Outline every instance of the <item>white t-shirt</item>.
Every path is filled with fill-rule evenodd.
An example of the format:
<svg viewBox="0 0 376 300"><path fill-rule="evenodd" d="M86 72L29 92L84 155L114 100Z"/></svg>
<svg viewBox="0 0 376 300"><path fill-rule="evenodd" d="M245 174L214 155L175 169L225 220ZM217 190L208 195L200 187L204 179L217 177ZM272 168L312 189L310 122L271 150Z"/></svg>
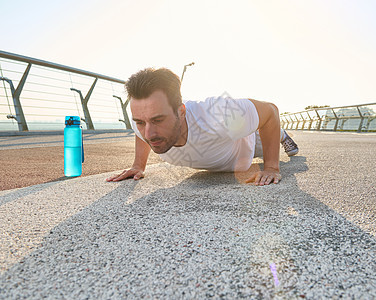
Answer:
<svg viewBox="0 0 376 300"><path fill-rule="evenodd" d="M174 165L191 167L197 169L204 169L212 171L247 171L251 165L255 149L255 133L259 124L259 118L255 105L248 99L237 99L218 97L212 97L200 102L189 101L185 102L186 110L186 119L188 126L188 135L186 144L181 147L173 147L164 154L159 154L162 160ZM135 133L139 138L143 139L135 124L132 120Z"/></svg>

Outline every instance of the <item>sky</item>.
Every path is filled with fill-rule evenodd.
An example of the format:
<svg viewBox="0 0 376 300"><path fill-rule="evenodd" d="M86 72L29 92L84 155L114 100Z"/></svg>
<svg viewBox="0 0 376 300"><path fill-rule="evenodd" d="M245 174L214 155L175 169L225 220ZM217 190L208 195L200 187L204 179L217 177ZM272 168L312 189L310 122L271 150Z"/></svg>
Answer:
<svg viewBox="0 0 376 300"><path fill-rule="evenodd" d="M251 98L275 103L281 112L297 112L309 105L326 105L335 106L359 104L376 102L376 0L217 0L102 0L0 0L0 22L2 26L0 41L0 50L45 60L126 80L134 73L147 67L167 67L180 76L185 65L194 62L186 71L182 86L183 100L202 100L211 96L219 96L225 93L234 98Z"/></svg>

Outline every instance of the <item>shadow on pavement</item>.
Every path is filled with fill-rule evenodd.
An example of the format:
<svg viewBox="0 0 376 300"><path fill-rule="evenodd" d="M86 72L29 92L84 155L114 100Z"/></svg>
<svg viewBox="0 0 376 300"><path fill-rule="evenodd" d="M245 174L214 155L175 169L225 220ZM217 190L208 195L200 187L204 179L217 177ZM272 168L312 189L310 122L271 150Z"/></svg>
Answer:
<svg viewBox="0 0 376 300"><path fill-rule="evenodd" d="M376 239L364 232L333 210L299 188L295 177L308 170L305 157L293 157L290 161L281 163L282 181L277 185L258 187L241 183L248 174L214 173L172 167L162 164L150 171L145 179L137 182L132 180L119 183L118 187L54 228L45 237L40 247L0 276L0 297L21 296L25 297L94 298L141 298L145 297L170 299L223 297L227 299L236 298L271 299L275 297L316 299L337 297L352 298L376 298Z"/></svg>
<svg viewBox="0 0 376 300"><path fill-rule="evenodd" d="M78 177L68 177L64 176L59 178L49 181L45 183L34 185L27 187L16 189L9 191L5 190L3 195L0 195L0 207L5 204L16 200L22 197L26 197L27 196L41 191L51 187L54 184L64 181L76 178Z"/></svg>

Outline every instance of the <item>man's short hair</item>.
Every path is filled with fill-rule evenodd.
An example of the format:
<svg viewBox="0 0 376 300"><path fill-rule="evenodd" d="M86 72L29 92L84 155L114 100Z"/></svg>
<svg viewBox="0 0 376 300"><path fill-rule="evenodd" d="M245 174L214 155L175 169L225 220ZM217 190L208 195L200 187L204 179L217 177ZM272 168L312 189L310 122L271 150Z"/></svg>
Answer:
<svg viewBox="0 0 376 300"><path fill-rule="evenodd" d="M148 97L154 92L158 90L163 91L166 95L171 106L176 114L180 105L182 104L182 98L180 89L181 85L180 78L170 70L165 68L156 69L152 68L147 68L132 75L126 83L125 86L129 96L135 99L143 99Z"/></svg>

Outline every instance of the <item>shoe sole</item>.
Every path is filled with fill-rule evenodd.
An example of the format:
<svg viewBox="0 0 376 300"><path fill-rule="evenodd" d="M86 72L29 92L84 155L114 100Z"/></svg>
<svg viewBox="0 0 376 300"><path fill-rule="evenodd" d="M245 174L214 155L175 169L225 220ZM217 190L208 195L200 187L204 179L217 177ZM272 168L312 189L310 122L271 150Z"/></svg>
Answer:
<svg viewBox="0 0 376 300"><path fill-rule="evenodd" d="M286 152L289 157L292 156L296 155L297 153L298 155L299 149L297 149L292 151L291 151L287 153L288 152Z"/></svg>

